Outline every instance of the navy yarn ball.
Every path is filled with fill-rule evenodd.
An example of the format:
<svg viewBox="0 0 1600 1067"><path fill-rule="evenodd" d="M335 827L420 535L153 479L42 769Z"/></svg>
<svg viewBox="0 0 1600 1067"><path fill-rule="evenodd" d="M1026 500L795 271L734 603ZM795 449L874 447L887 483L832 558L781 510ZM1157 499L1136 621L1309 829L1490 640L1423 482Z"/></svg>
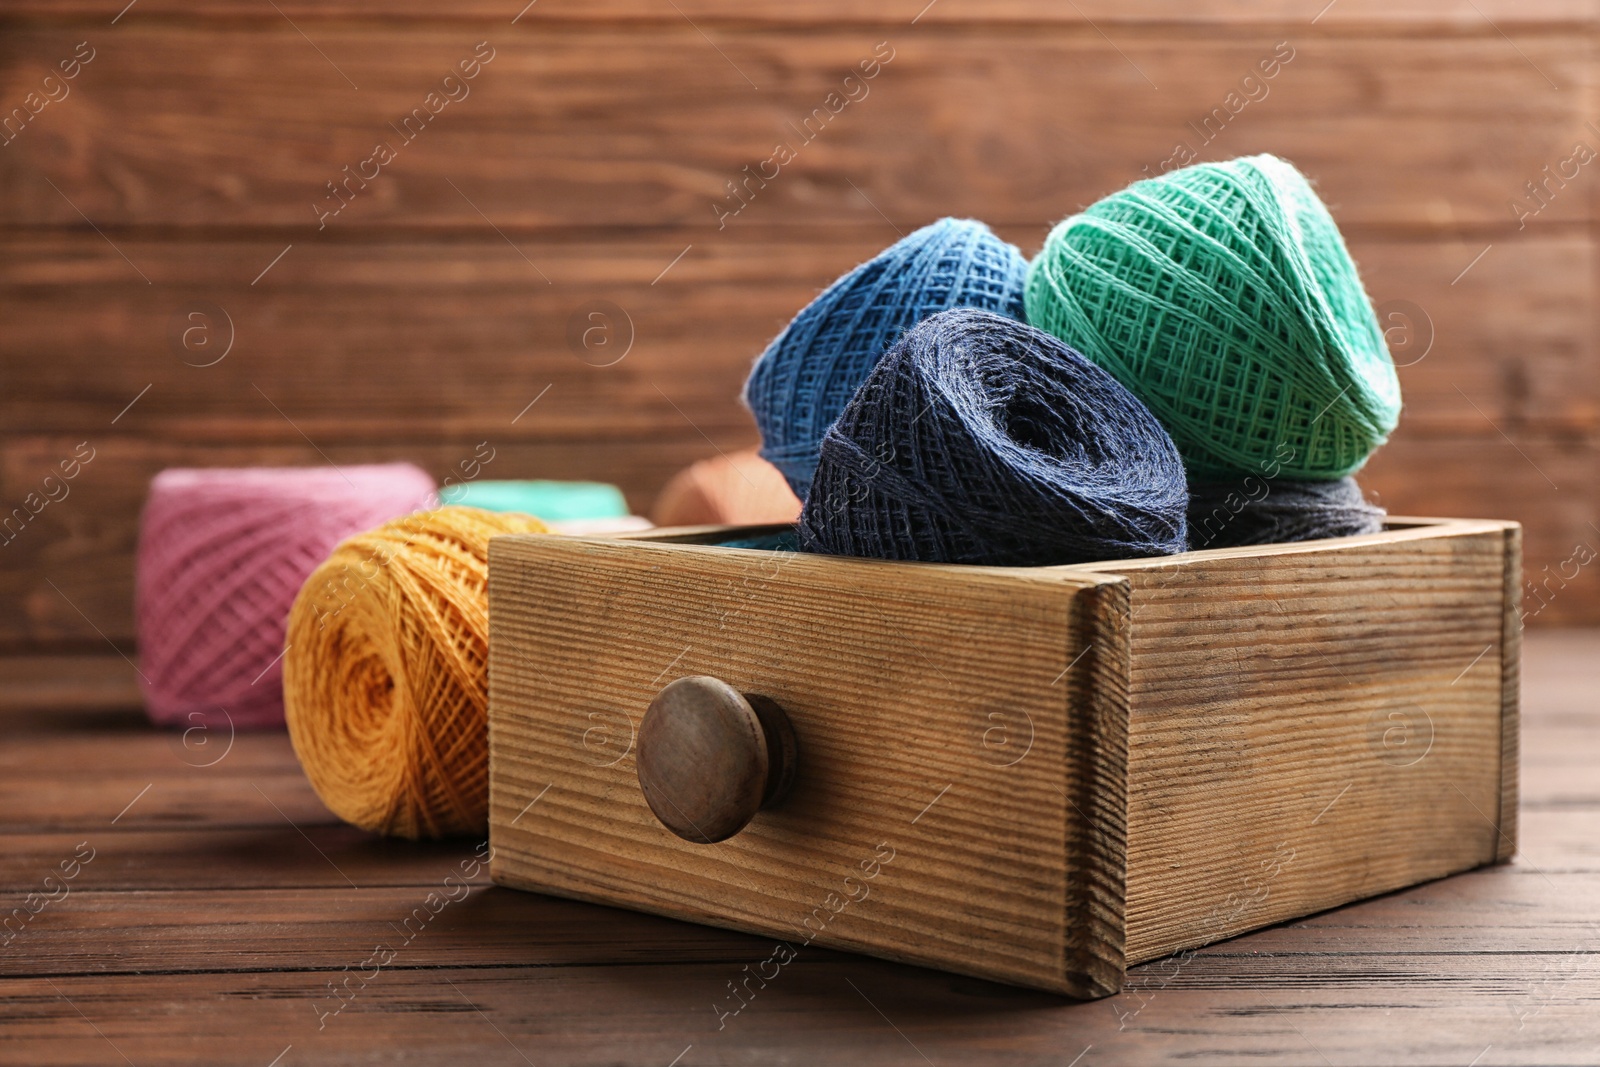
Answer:
<svg viewBox="0 0 1600 1067"><path fill-rule="evenodd" d="M1247 475L1219 482L1191 482L1189 512L1190 544L1193 549L1216 548L1291 542L1381 532L1385 510L1369 504L1352 476L1332 481L1277 480L1261 475Z"/></svg>
<svg viewBox="0 0 1600 1067"><path fill-rule="evenodd" d="M798 527L801 550L841 555L952 563L1029 566L1074 563L1175 553L1185 550L1188 493L1182 461L1170 436L1146 407L1111 376L1050 334L984 310L953 310L934 315L909 331L880 361L822 442L820 463Z"/></svg>
<svg viewBox="0 0 1600 1067"><path fill-rule="evenodd" d="M907 330L932 314L958 307L980 308L1023 320L1023 289L1028 264L1016 247L1001 240L982 222L946 218L919 229L833 283L795 317L755 362L744 394L763 438L762 455L782 472L798 497L805 500L817 465L822 438L887 349Z"/></svg>

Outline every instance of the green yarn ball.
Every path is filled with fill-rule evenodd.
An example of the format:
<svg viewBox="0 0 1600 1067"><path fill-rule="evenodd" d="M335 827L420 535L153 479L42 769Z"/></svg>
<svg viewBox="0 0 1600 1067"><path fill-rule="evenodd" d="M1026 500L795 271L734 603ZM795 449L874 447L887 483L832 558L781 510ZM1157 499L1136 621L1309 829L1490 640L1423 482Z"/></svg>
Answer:
<svg viewBox="0 0 1600 1067"><path fill-rule="evenodd" d="M1264 155L1193 166L1132 185L1057 225L1029 269L1024 295L1028 319L1101 365L1151 408L1172 435L1191 475L1213 480L1243 472L1310 480L1340 479L1358 469L1396 426L1400 410L1400 388L1383 333L1335 222L1302 174L1282 159Z"/></svg>

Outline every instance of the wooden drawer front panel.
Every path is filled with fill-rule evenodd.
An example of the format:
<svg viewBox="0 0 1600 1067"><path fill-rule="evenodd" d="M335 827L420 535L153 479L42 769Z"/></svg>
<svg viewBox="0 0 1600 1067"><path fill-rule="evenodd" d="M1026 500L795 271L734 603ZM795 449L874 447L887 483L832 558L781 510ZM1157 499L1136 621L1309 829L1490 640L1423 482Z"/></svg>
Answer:
<svg viewBox="0 0 1600 1067"><path fill-rule="evenodd" d="M1116 566L1132 582L1131 707L1128 807L1127 955L1132 963L1494 861L1515 839L1514 777L1502 812L1502 721L1515 741L1515 692L1503 692L1507 590L1508 544L1515 546L1516 527L1501 523L1461 522L1317 545L1231 550Z"/></svg>
<svg viewBox="0 0 1600 1067"><path fill-rule="evenodd" d="M492 545L490 686L492 871L495 882L771 935L794 946L827 945L1083 996L1115 991L1122 976L1123 821L1127 715L1126 582L1105 576L888 564L688 545L509 536ZM691 845L661 827L640 795L632 746L641 714L662 685L698 673L776 700L789 713L799 740L799 774L788 800L724 843Z"/></svg>

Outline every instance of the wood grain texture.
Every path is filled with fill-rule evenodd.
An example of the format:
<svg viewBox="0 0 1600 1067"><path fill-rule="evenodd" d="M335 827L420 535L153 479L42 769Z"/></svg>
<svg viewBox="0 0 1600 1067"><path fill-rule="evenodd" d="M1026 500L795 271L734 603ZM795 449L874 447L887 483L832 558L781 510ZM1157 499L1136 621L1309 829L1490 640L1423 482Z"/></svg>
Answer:
<svg viewBox="0 0 1600 1067"><path fill-rule="evenodd" d="M458 857L437 861L430 880L417 885L354 889L347 885L249 890L241 886L197 890L97 892L78 887L37 915L7 947L3 975L226 973L294 969L340 971L367 958L379 944L395 951L394 965L406 968L537 967L708 960L741 964L768 945L753 939L728 938L713 930L488 885L487 878L463 879L460 864L472 862L472 847L457 845ZM81 878L86 880L119 843L103 841Z"/></svg>
<svg viewBox="0 0 1600 1067"><path fill-rule="evenodd" d="M339 822L328 815L257 827L183 827L149 829L108 824L102 811L91 808L93 797L65 803L61 821L65 829L34 833L6 828L5 849L0 855L0 891L18 896L36 889L43 876L92 832L96 858L75 882L76 891L137 891L262 890L419 886L437 882L472 854L478 843L453 840L424 845L379 838ZM81 752L52 751L43 767L62 767L74 759L110 767L128 751L108 755L85 747ZM229 800L252 789L248 780L236 778L212 782L214 799ZM241 742L241 756L255 746L251 737Z"/></svg>
<svg viewBox="0 0 1600 1067"><path fill-rule="evenodd" d="M714 241L727 188L788 140L796 156L771 181L747 190L748 204L726 227L825 222L867 227L885 237L950 213L1042 228L1159 166L1183 142L1208 159L1275 151L1314 177L1344 226L1517 228L1508 201L1593 134L1584 105L1591 50L1584 38L1557 31L1500 37L1290 35L1294 58L1268 83L1269 93L1210 135L1195 130L1284 38L1278 26L1211 37L1130 28L1112 46L1091 26L872 31L817 25L804 34L755 27L725 30L713 46L686 20L645 27L406 28L333 24L320 28L315 49L288 24L171 26L130 21L105 41L67 99L43 111L0 157L0 177L14 192L0 207L0 221L33 226L168 227L277 226L307 242L365 231L501 227L682 227L685 241ZM78 29L11 30L0 49L15 94L82 38ZM393 129L487 33L496 58L409 143ZM382 142L397 153L319 233L318 203ZM1573 188L1552 196L1530 226L1593 221L1592 196ZM848 105L823 105L882 40L894 56ZM605 135L596 137L588 117L603 116Z"/></svg>
<svg viewBox="0 0 1600 1067"><path fill-rule="evenodd" d="M1308 958L1230 958L1157 975L1143 995L1085 1005L874 961L795 961L777 985L720 1030L710 1004L738 968L726 963L618 966L384 971L319 1032L312 997L327 994L328 971L8 980L0 1012L0 1056L48 1066L120 1062L116 1049L138 1064L265 1064L289 1046L305 1062L345 1065L371 1062L374 1050L401 1050L421 1060L590 1065L624 1062L663 1064L693 1048L682 1062L754 1065L778 1062L923 1063L1060 1064L1092 1047L1093 1062L1112 1065L1273 1063L1295 1065L1388 1062L1459 1065L1491 1048L1479 1065L1587 1065L1600 1034L1600 980L1570 945L1563 953L1450 956L1393 954ZM173 1040L174 1023L182 1023L183 1043Z"/></svg>
<svg viewBox="0 0 1600 1067"><path fill-rule="evenodd" d="M1126 955L1137 962L1508 857L1516 832L1516 702L1507 627L1516 623L1514 528L1503 522L1400 520L1398 530L1333 542L1196 552L1161 559L1041 570L1035 574L1127 576L1133 600L1096 606L1097 632L1080 643L1084 655L1103 647L1113 659L1088 663L1078 700L1107 699L1130 710L1129 747L1091 753L1090 765L1114 777L1126 766ZM637 862L662 863L647 838L619 836L608 849L629 857L613 864L588 858L591 833L611 833L609 808L638 809L623 783L577 772L548 757L563 722L648 702L654 691L634 676L650 662L607 663L607 681L591 687L591 658L615 653L580 638L608 618L688 655L699 615L659 610L677 587L716 583L749 564L738 551L636 541L623 545L507 543L501 548L501 620L494 657L505 696L491 742L494 764L512 787L492 802L491 831L504 833L546 789L577 790L585 802L559 835L535 830L495 872L501 881L749 928L771 917L741 892L730 907L694 908L638 875ZM762 583L763 596L790 591L792 611L811 612L831 566L858 570L860 562L802 557L814 577L784 588ZM799 822L793 832L740 862L768 877L812 848ZM722 669L768 675L770 635L718 650ZM869 566L864 575L894 575L934 596L953 572L946 568ZM812 656L792 656L785 670L823 686L839 653L830 643ZM825 736L876 698L835 708L819 703L810 730ZM1084 825L1121 833L1121 811L1076 809ZM563 617L532 607L542 592L562 605ZM987 971L991 975L1039 985L1037 974ZM833 791L827 768L801 777ZM927 728L950 733L954 725L935 715ZM885 955L885 945L868 939L855 945ZM795 562L783 557L766 562L776 573ZM971 970L965 954L956 954L953 970ZM623 590L652 607L632 610ZM1071 780L1096 780L1095 772L1078 769ZM1114 782L1097 791L1121 799Z"/></svg>
<svg viewBox="0 0 1600 1067"><path fill-rule="evenodd" d="M1050 0L990 0L981 6L906 0L868 6L843 0L811 0L789 4L750 4L735 0L681 0L673 13L648 0L544 0L515 19L532 27L561 22L598 23L635 22L651 24L683 19L701 22L802 27L819 23L891 27L912 24L975 26L1003 23L1086 25L1155 25L1193 29L1262 25L1421 29L1458 34L1490 35L1496 25L1514 28L1594 25L1598 13L1592 0L1408 0L1402 4L1377 0L1345 0L1320 12L1294 0L1203 0L1175 9L1160 0L1090 0L1065 6ZM489 0L463 0L444 12L426 0L390 0L383 8L384 18L391 21L505 23L516 6ZM142 16L201 18L250 22L269 21L250 0L142 0ZM25 18L49 17L104 21L105 5L85 0L6 0L0 7L0 17ZM283 0L278 9L296 21L343 20L368 16L372 9L360 3Z"/></svg>
<svg viewBox="0 0 1600 1067"><path fill-rule="evenodd" d="M103 240L85 238L13 239L0 254L14 267L0 268L0 297L18 311L0 349L13 388L0 412L15 433L63 433L69 428L100 434L147 385L151 390L116 423L117 431L222 444L250 441L304 444L296 426L319 445L360 441L403 442L425 427L430 435L493 440L594 441L597 422L615 439L665 440L692 434L714 456L695 426L716 437L751 423L736 394L753 356L822 285L874 251L874 237L745 239L685 250L692 238L567 236L518 242L554 279L548 286L501 237L324 246L297 244L253 286L252 281L291 241L181 242L119 239L118 246L159 286L156 295ZM172 322L203 300L218 306L230 317L236 344L224 360L206 368L186 365L168 333ZM619 310L603 322L620 349L611 365L595 365L568 339L569 322L602 299ZM220 343L227 327L215 316L207 323Z"/></svg>
<svg viewBox="0 0 1600 1067"><path fill-rule="evenodd" d="M1484 418L1491 436L1427 439L1399 431L1390 444L1379 450L1358 477L1371 499L1396 513L1441 514L1440 506L1457 506L1451 514L1486 519L1524 519L1522 616L1525 626L1569 625L1587 618L1600 592L1600 494L1600 448L1586 438L1556 436L1540 439Z"/></svg>
<svg viewBox="0 0 1600 1067"><path fill-rule="evenodd" d="M98 235L0 237L0 297L12 310L0 347L9 387L0 399L0 420L16 434L101 434L138 393L151 387L115 426L120 431L217 444L249 441L303 444L297 426L315 442L404 441L421 424L435 434L498 441L589 439L597 422L616 437L671 438L702 429L726 449L725 434L749 434L749 415L736 399L752 359L816 292L897 236L880 219L878 227L731 228L708 240L675 232L540 234L518 242L553 280L548 286L500 236L317 244L297 243L263 278L252 280L291 242L274 238L239 241L118 238L118 247L158 284L157 294ZM1597 280L1591 245L1577 236L1538 232L1501 242L1456 281L1489 240L1398 238L1367 232L1349 242L1396 350L1406 405L1400 439L1453 435L1488 437L1516 461L1493 427L1547 437L1600 430L1593 301ZM230 315L236 342L226 359L203 369L182 363L168 336L172 320L204 300ZM586 363L569 344L567 324L601 299L621 310L601 322L634 345L614 366ZM1045 235L1041 220L1000 229L1031 256ZM511 420L548 386L550 391L521 419Z"/></svg>
<svg viewBox="0 0 1600 1067"><path fill-rule="evenodd" d="M1497 835L1496 860L1506 863L1516 854L1519 828L1522 644L1522 566L1521 528L1512 527L1504 531L1504 580L1502 634L1500 653L1502 715L1501 719L1500 762L1501 785L1496 819Z"/></svg>
<svg viewBox="0 0 1600 1067"><path fill-rule="evenodd" d="M59 735L63 725L91 721L97 726L137 721L143 724L143 700L134 663L103 647L94 654L20 657L0 655L0 713L8 714L8 746L16 744L20 737L36 731Z"/></svg>
<svg viewBox="0 0 1600 1067"><path fill-rule="evenodd" d="M1592 243L1582 235L1543 238L1524 233L1510 241L1465 236L1439 240L1390 240L1358 233L1348 240L1399 368L1405 406L1393 443L1452 435L1490 437L1508 455L1494 465L1494 476L1510 481L1529 469L1499 435L1496 426L1519 439L1593 434L1600 422L1600 367L1593 345L1597 280ZM1472 514L1460 505L1444 514Z"/></svg>
<svg viewBox="0 0 1600 1067"><path fill-rule="evenodd" d="M360 1064L403 1054L418 1060L566 1065L814 1062L1060 1064L1183 1064L1400 1062L1443 1065L1587 1064L1600 1033L1592 917L1600 903L1600 795L1592 785L1600 728L1594 702L1596 633L1545 630L1527 635L1525 662L1526 800L1519 856L1514 860L1132 968L1124 994L1087 1005L918 968L808 949L721 1030L713 1007L772 947L767 939L507 890L473 889L472 905L494 908L493 924L445 909L430 932L363 986L336 1017L328 987L366 956L396 906L474 852L476 842L384 842L345 827L305 823L319 853L293 829L125 829L134 811L113 827L95 798L69 791L60 796L59 833L0 833L0 887L10 908L90 832L99 851L68 899L37 916L35 929L0 953L0 1062L19 1065L188 1064ZM148 752L106 740L131 737L134 719L108 710L95 687L81 710L63 705L55 685L42 709L0 705L0 728L35 738L34 774L132 773L150 759ZM270 735L243 735L221 769L235 759L292 770L292 756ZM253 792L245 775L211 779L210 805L222 813ZM54 677L60 664L13 666L9 677ZM149 967L138 974L108 974L119 958ZM1589 787L1582 797L1560 784L1558 771ZM325 892L278 897L275 888ZM354 892L328 860L362 887Z"/></svg>
<svg viewBox="0 0 1600 1067"><path fill-rule="evenodd" d="M1318 543L1207 551L1116 565L1132 586L1127 912L1129 960L1139 961L1493 861L1498 853L1497 815L1501 812L1506 524L1463 522Z"/></svg>
<svg viewBox="0 0 1600 1067"><path fill-rule="evenodd" d="M491 545L490 620L491 839L496 882L765 933L792 943L871 949L876 954L1085 996L1109 993L1120 981L1120 834L1082 827L1085 804L1105 819L1120 815L1119 759L1125 707L1115 686L1090 696L1088 678L1117 679L1126 662L1109 647L1080 675L1068 668L1093 644L1120 640L1098 616L1116 604L1082 596L1114 579L988 568L907 566L687 545L503 538ZM637 717L666 679L703 673L780 703L800 738L799 777L789 799L719 846L690 845L662 829L640 795L631 750Z"/></svg>
<svg viewBox="0 0 1600 1067"><path fill-rule="evenodd" d="M1125 994L1087 1006L934 972L809 949L722 1030L712 1006L771 946L740 934L519 894L530 916L563 914L528 960L560 960L565 937L592 932L595 959L662 946L641 965L389 968L319 1030L335 969L109 976L88 973L114 955L150 957L156 931L199 960L327 961L337 922L297 926L261 887L326 887L347 906L355 899L333 864L362 887L425 883L451 847L377 842L308 807L274 826L248 775L194 775L182 804L108 820L148 778L125 666L88 623L42 580L49 576L131 653L131 537L142 481L160 463L317 460L249 387L254 380L338 457L396 458L450 437L426 464L442 475L480 439L530 441L518 472L615 477L639 509L678 466L716 451L648 387L652 379L726 450L755 439L730 411L744 356L815 289L910 226L950 210L975 211L1031 252L1062 200L1085 200L1165 155L1164 141L1238 81L1231 58L1283 38L1309 48L1215 145L1219 155L1289 146L1322 179L1377 301L1411 299L1433 318L1439 342L1422 362L1402 368L1407 422L1361 477L1394 510L1523 520L1529 576L1542 581L1528 625L1600 618L1595 567L1552 581L1579 542L1597 547L1592 177L1586 175L1519 233L1507 201L1572 149L1558 113L1593 118L1594 0L1160 0L743 3L732 0L566 0L513 4L315 1L144 0L110 25L123 0L0 1L0 106L15 107L64 47L89 37L102 55L4 156L11 226L0 231L3 483L14 505L61 443L99 433L145 383L156 385L115 427L149 451L126 488L89 485L0 555L0 651L73 650L73 664L10 661L0 679L0 726L31 738L8 801L53 778L47 831L0 832L0 878L12 906L88 832L118 837L85 874L109 895L124 890L210 891L205 916L237 915L191 936L147 907L106 905L74 975L61 940L47 957L62 973L17 980L28 954L0 952L0 1062L24 1064L365 1064L386 1057L489 1064L752 1063L1238 1064L1589 1064L1600 1037L1600 990L1593 961L1600 809L1594 635L1534 631L1526 637L1521 835L1517 860L1133 968ZM285 213L287 178L319 186L368 149L368 108L283 17L347 67L358 44L364 93L414 106L455 42L508 44L521 66L491 66L471 99L440 117L447 151L418 142L329 232ZM722 232L697 215L734 170L763 157L770 124L815 106L838 75L839 42L935 39L914 67L915 106L893 95L895 67L756 204ZM972 40L990 61L1023 33L1071 58L1070 72L1028 108L1022 77L930 79L928 60L967 61L951 40ZM568 295L642 310L639 347L616 368L564 366ZM170 314L197 297L239 311L239 347L213 375L177 364L164 339ZM285 746L245 735L217 771L237 760L282 804L296 771ZM700 102L751 91L713 44L762 81L762 111L743 124ZM541 268L553 253L559 297L441 178L450 177ZM78 203L111 206L118 224L88 213L156 284L146 283L44 180ZM460 925L463 957L502 960L500 925ZM1346 59L1301 96L1288 91L1330 36ZM672 115L701 110L728 143L679 137ZM591 227L619 187L662 198L608 209L643 224ZM1032 157L999 115L1066 139ZM617 88L597 93L594 57L617 39L633 63L599 63ZM514 426L514 394L552 382L552 392ZM685 93L657 91L692 62L705 66ZM727 962L689 963L694 943L724 946ZM829 216L856 231L843 241L820 237ZM1193 58L1170 70L1161 56L1199 43ZM960 186L991 156L1000 176ZM655 274L690 243L695 247L651 290ZM786 39L822 35L825 46L788 50ZM252 288L249 282L291 241L296 246ZM348 390L360 403L328 404L326 388ZM637 175L596 172L643 159ZM552 225L520 224L578 206ZM1152 91L1118 48L1163 87Z"/></svg>
<svg viewBox="0 0 1600 1067"><path fill-rule="evenodd" d="M141 829L172 829L228 827L289 827L333 820L318 800L296 764L285 760L272 769L252 776L227 808L215 805L216 783L197 771L160 771L129 762L126 769L78 780L63 776L12 777L0 782L0 805L6 814L0 825L8 832L48 832L77 823L79 816L62 814L90 805L102 813L102 825Z"/></svg>
<svg viewBox="0 0 1600 1067"><path fill-rule="evenodd" d="M1096 988L1108 991L1120 989L1125 978L1126 945L1127 829L1129 791L1126 770L1130 754L1131 644L1129 638L1130 586L1121 580L1104 582L1081 591L1079 651L1063 673L1081 672L1082 688L1073 695L1086 706L1068 719L1077 731L1067 749L1074 761L1061 788L1071 810L1066 827L1069 885L1078 910L1093 920L1078 919L1085 936L1104 940L1106 957L1094 975ZM1021 741L1014 714L1000 719L1011 734L1001 752Z"/></svg>
<svg viewBox="0 0 1600 1067"><path fill-rule="evenodd" d="M1600 428L1600 376L1593 344L1595 188L1586 175L1560 186L1522 230L1511 205L1580 141L1592 145L1596 6L1589 0L1403 2L1132 4L1045 2L761 5L555 0L510 12L479 0L448 9L402 0L376 13L341 4L142 1L121 18L77 0L61 5L0 4L0 106L16 106L58 58L86 37L98 51L65 100L49 105L0 155L0 299L9 313L0 348L0 425L31 440L93 440L149 385L116 426L190 464L271 444L312 456L303 439L391 459L437 438L538 443L538 474L619 480L640 509L681 465L755 440L736 393L751 357L820 286L910 228L947 213L981 216L1031 253L1052 221L1158 165L1183 138L1211 159L1264 150L1286 153L1315 177L1346 232L1393 341L1429 335L1429 355L1401 351L1406 422L1367 476L1393 507L1438 514L1502 514L1527 525L1530 573L1566 561L1600 504L1592 463L1546 502L1524 457L1593 450ZM96 513L95 545L45 514L56 547L0 552L0 650L89 649L99 638L40 578L83 575L67 593L126 648L131 533L139 494L92 490L78 498ZM309 203L481 39L497 58L321 232ZM849 105L722 230L710 205L880 39L897 49L865 98ZM174 317L203 299L225 308L236 326L236 348L215 368L184 367L167 338ZM627 359L591 367L569 350L567 326L597 299L623 309L637 338ZM1191 131L1280 40L1296 57L1207 145ZM1587 568L1532 623L1600 619L1600 583ZM25 449L0 472L14 507L52 458Z"/></svg>

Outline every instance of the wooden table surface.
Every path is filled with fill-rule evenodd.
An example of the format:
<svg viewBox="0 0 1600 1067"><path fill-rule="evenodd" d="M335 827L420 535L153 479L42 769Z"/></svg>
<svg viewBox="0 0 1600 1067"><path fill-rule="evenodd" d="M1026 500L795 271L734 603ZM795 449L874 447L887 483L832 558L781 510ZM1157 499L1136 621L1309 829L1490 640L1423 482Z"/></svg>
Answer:
<svg viewBox="0 0 1600 1067"><path fill-rule="evenodd" d="M1597 1064L1600 1055L1600 632L1531 632L1525 646L1522 849L1516 863L1447 879L1134 969L1122 996L1089 1004L842 954L807 950L738 1014L718 1021L728 984L770 953L764 939L492 887L482 871L465 886L454 876L473 870L477 841L422 845L376 839L340 825L315 800L282 733L213 737L156 731L145 725L121 659L12 660L0 667L0 878L10 918L0 932L0 1062L8 1064L243 1064L283 1067L309 1063L622 1064L1158 1064Z"/></svg>

